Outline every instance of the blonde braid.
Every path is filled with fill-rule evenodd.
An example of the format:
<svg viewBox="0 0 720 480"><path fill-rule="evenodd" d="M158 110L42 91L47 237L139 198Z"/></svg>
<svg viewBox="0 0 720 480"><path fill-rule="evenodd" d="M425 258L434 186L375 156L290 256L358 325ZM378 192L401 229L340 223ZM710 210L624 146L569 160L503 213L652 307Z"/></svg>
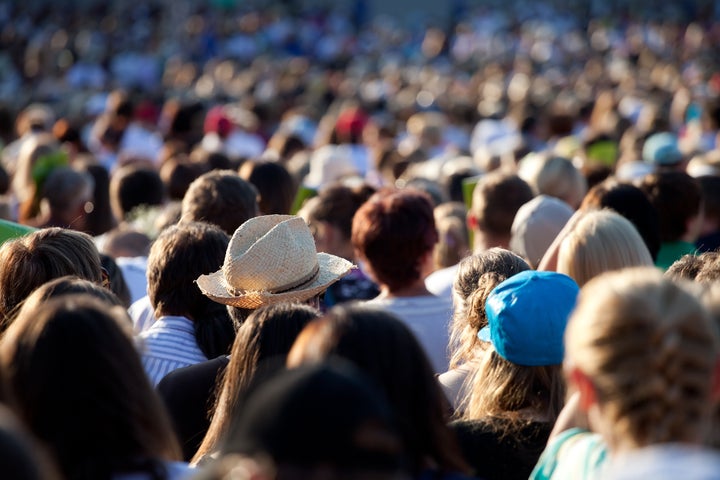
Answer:
<svg viewBox="0 0 720 480"><path fill-rule="evenodd" d="M571 318L566 334L566 358L589 377L593 382L603 414L613 431L613 440L621 447L634 448L656 443L697 441L705 434L712 406L710 399L715 363L718 353L718 339L709 314L691 293L664 278L656 269L634 269L602 275L589 283L582 290L578 306Z"/></svg>

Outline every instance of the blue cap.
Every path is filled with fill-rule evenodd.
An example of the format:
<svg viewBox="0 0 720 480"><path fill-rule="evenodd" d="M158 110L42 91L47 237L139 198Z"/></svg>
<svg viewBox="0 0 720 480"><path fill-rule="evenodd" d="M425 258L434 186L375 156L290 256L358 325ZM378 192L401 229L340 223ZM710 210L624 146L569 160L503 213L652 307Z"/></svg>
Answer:
<svg viewBox="0 0 720 480"><path fill-rule="evenodd" d="M491 342L499 355L512 363L525 366L548 366L562 363L564 354L563 337L569 316L575 306L579 290L577 283L567 275L554 272L528 270L518 273L496 286L489 295L485 305L488 326L480 330L477 337L482 340Z"/></svg>
<svg viewBox="0 0 720 480"><path fill-rule="evenodd" d="M678 147L677 137L670 133L665 132L652 135L644 142L642 154L643 160L647 163L655 165L673 165L679 163L683 157Z"/></svg>

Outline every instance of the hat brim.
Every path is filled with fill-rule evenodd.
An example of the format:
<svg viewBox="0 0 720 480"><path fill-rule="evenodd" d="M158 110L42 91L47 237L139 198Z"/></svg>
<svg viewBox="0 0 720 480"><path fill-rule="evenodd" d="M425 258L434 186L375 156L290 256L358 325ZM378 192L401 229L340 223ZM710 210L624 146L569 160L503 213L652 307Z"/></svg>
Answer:
<svg viewBox="0 0 720 480"><path fill-rule="evenodd" d="M223 274L222 269L209 275L201 275L196 282L202 293L209 298L216 302L241 308L255 309L262 306L285 302L304 301L324 291L331 285L349 273L355 266L350 262L340 257L325 253L317 253L319 268L319 273L314 279L293 289L279 293L274 293L266 291L247 291L238 295L232 295L228 290Z"/></svg>

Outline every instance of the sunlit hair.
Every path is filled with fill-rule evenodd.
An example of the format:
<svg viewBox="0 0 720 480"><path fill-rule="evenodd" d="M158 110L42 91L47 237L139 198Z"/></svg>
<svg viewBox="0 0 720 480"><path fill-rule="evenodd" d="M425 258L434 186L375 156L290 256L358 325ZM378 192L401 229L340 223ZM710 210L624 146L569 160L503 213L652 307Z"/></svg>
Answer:
<svg viewBox="0 0 720 480"><path fill-rule="evenodd" d="M519 176L525 180L533 189L536 195L545 194L562 200L572 207L577 209L587 190L587 181L569 159L556 156L548 156L541 154L534 154L521 161L520 165Z"/></svg>
<svg viewBox="0 0 720 480"><path fill-rule="evenodd" d="M0 324L0 330L4 330L11 321L16 309L34 289L50 280L67 275L73 275L100 284L103 279L99 254L92 240L88 235L76 231L57 228L49 228L36 231L26 236L4 243L0 249Z"/></svg>
<svg viewBox="0 0 720 480"><path fill-rule="evenodd" d="M46 445L55 458L65 478L84 479L112 478L115 474L141 471L156 472L163 461L179 459L179 448L162 405L145 374L132 338L131 324L124 309L107 304L85 295L64 295L44 302L37 302L30 298L0 342L0 365L8 374L9 383L17 400L16 405L17 413L34 435Z"/></svg>
<svg viewBox="0 0 720 480"><path fill-rule="evenodd" d="M488 325L485 310L485 302L493 288L506 279L522 271L530 270L530 266L519 256L507 250L499 248L493 248L484 252L468 257L460 262L453 286L454 308L450 338L450 344L452 349L450 365L451 369L475 359L482 342L477 337L479 330Z"/></svg>
<svg viewBox="0 0 720 480"><path fill-rule="evenodd" d="M609 271L632 267L653 265L652 258L644 242L634 226L626 219L620 215L609 210L587 212L578 222L575 227L562 242L558 254L557 271L566 274L571 277L581 286L597 275Z"/></svg>
<svg viewBox="0 0 720 480"><path fill-rule="evenodd" d="M709 313L690 292L668 279L655 269L643 268L605 274L590 282L582 289L577 306L571 317L565 334L566 362L586 374L594 387L602 421L609 429L613 448L636 448L658 443L677 442L699 442L705 437L711 424L713 377L719 349L717 332Z"/></svg>
<svg viewBox="0 0 720 480"><path fill-rule="evenodd" d="M239 329L233 345L229 362L219 389L220 393L217 400L209 429L193 459L194 464L200 461L203 457L216 451L227 432L233 419L238 415L243 393L249 385L258 367L259 363L273 357L284 359L301 330L312 320L319 316L319 311L307 305L282 303L261 308L251 313Z"/></svg>

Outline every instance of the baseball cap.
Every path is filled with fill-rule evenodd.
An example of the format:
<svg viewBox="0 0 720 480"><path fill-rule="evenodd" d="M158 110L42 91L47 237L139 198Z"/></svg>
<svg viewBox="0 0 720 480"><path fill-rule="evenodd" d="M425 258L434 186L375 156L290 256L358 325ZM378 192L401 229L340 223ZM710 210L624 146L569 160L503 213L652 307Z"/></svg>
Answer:
<svg viewBox="0 0 720 480"><path fill-rule="evenodd" d="M655 165L673 165L679 163L682 159L682 154L678 147L677 137L669 132L664 132L651 135L644 143L642 154L643 160L648 163Z"/></svg>
<svg viewBox="0 0 720 480"><path fill-rule="evenodd" d="M529 270L516 274L495 287L489 295L485 305L488 325L479 331L478 338L485 341L490 341L499 355L512 363L525 366L546 366L561 364L564 354L563 337L568 318L575 305L579 289L577 283L567 275L555 272Z"/></svg>

